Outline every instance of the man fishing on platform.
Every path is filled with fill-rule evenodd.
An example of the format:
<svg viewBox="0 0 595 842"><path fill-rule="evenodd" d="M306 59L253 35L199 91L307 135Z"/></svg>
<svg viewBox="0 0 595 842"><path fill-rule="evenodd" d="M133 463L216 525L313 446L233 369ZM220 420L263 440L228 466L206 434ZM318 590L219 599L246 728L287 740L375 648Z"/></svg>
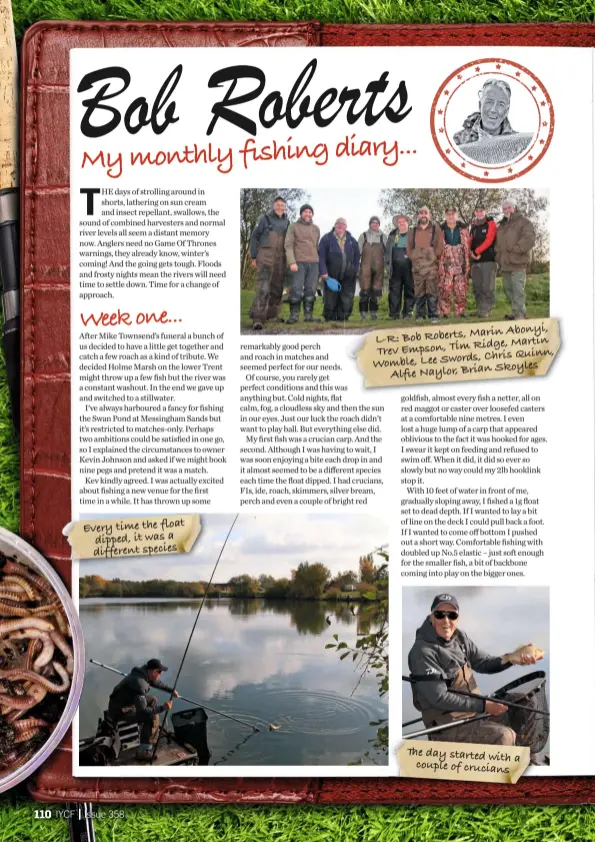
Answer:
<svg viewBox="0 0 595 842"><path fill-rule="evenodd" d="M471 697L480 693L472 672L491 674L502 672L513 665L530 665L543 658L544 652L531 644L520 647L511 653L493 657L480 650L464 631L458 628L460 611L457 598L448 592L436 596L431 605L430 613L416 633L416 640L409 653L408 660L414 707L421 712L426 729L460 721L461 725L429 733L427 738L442 741L512 746L521 745L531 746L531 721L521 737L510 726L507 704ZM484 713L490 714L487 718L465 724L465 720ZM540 766L536 754L532 749L530 762ZM462 691L470 695L460 695L451 691ZM524 704L532 706L530 698ZM531 711L529 718L537 718Z"/></svg>
<svg viewBox="0 0 595 842"><path fill-rule="evenodd" d="M176 698L180 697L177 691L161 682L160 675L168 669L158 658L151 658L142 667L135 667L114 689L109 698L108 715L114 722L121 721L140 724L140 743L136 755L139 760L151 760L159 734L160 723L159 714L172 708L172 702L168 700L159 706L156 697L147 694L150 688L155 688L171 694Z"/></svg>

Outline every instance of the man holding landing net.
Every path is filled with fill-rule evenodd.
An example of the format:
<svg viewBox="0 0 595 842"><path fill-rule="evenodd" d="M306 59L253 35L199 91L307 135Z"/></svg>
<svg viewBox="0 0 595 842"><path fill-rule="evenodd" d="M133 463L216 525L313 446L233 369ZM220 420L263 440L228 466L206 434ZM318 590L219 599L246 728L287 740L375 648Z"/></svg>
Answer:
<svg viewBox="0 0 595 842"><path fill-rule="evenodd" d="M506 704L472 697L480 692L472 672L491 674L502 672L513 665L530 665L543 658L543 651L529 644L503 656L491 656L481 651L459 627L459 603L452 594L442 593L435 597L431 606L431 612L417 632L415 641L408 658L414 706L421 712L426 729L461 721L461 725L433 732L427 737L440 741L474 743L496 745L525 745L531 747L531 763L538 763L536 755L541 750L533 721L542 718L529 712L522 734L516 732L511 725L510 711ZM466 724L464 720L486 713L488 718ZM534 708L532 699L528 697L522 704ZM460 695L451 691L462 691L468 695Z"/></svg>

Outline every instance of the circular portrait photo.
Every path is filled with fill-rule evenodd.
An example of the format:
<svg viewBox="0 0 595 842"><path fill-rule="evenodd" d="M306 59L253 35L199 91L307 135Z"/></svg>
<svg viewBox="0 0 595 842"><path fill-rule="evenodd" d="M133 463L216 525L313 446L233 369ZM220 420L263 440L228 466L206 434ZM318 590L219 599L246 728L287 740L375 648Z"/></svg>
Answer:
<svg viewBox="0 0 595 842"><path fill-rule="evenodd" d="M484 59L457 69L445 81L435 96L431 116L433 137L442 156L454 168L471 178L484 181L508 180L522 174L537 163L549 145L553 128L553 112L548 95L538 79L527 69L513 62L495 59Z"/></svg>
<svg viewBox="0 0 595 842"><path fill-rule="evenodd" d="M471 90L471 82L461 91L461 95L453 99L446 122L447 130L459 152L472 160L485 164L500 164L513 162L522 155L534 139L540 115L528 91L517 82L496 76L484 79L483 75L477 82L475 91Z"/></svg>

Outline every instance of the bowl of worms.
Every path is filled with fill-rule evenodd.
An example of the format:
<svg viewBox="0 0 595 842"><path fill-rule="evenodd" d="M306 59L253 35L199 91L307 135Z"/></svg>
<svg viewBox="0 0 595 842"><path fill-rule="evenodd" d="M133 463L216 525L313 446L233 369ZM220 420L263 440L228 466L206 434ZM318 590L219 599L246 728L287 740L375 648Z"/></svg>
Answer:
<svg viewBox="0 0 595 842"><path fill-rule="evenodd" d="M0 793L23 781L51 754L65 734L74 716L82 692L84 653L82 628L68 589L50 564L32 547L16 535L0 528Z"/></svg>

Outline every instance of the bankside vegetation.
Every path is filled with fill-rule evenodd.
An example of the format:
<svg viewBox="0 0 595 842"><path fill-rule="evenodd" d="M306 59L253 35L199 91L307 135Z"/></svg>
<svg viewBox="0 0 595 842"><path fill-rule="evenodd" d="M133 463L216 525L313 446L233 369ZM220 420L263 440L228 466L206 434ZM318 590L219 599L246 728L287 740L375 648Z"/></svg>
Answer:
<svg viewBox="0 0 595 842"><path fill-rule="evenodd" d="M209 597L330 600L380 600L386 597L387 587L387 564L376 566L371 554L359 558L358 570L347 570L335 575L321 562L302 562L285 577L278 578L265 574L255 578L247 574L239 574L222 583L213 583L208 592ZM192 582L158 579L138 581L119 579L106 579L98 575L82 576L79 583L79 598L202 598L206 592L207 582L202 581Z"/></svg>

